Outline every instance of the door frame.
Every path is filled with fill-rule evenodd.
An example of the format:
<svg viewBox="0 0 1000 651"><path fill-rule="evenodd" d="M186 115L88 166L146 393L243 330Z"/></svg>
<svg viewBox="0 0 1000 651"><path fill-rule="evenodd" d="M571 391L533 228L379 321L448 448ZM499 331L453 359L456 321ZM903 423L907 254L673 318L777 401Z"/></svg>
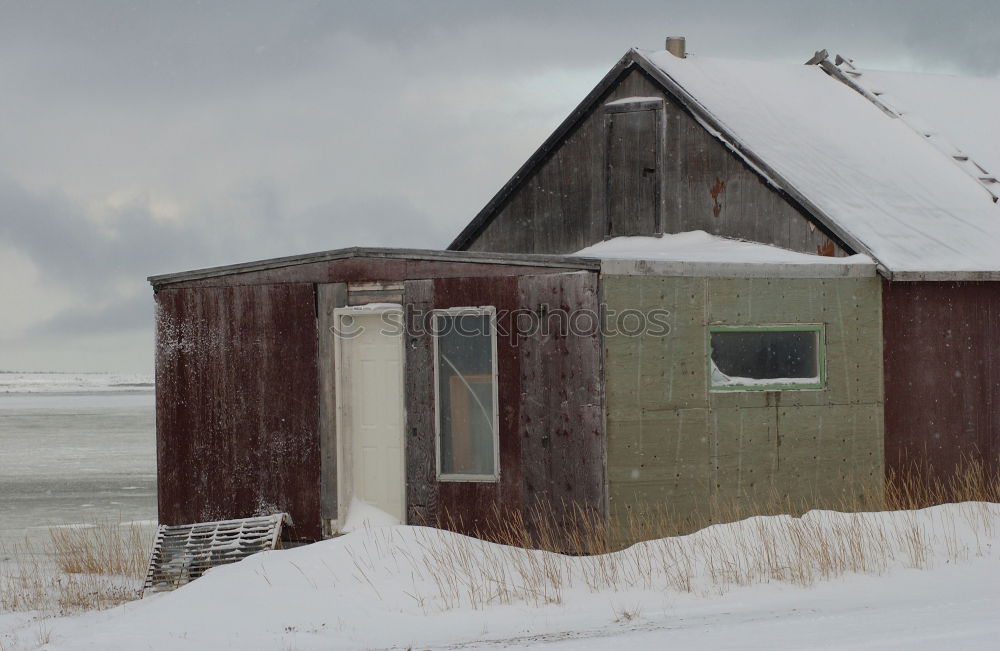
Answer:
<svg viewBox="0 0 1000 651"><path fill-rule="evenodd" d="M345 425L346 417L344 382L344 353L342 349L344 337L334 334L334 381L336 424L337 517L333 523L333 533L338 533L345 522L354 486L347 486L345 469L347 465L345 440L354 433ZM405 391L406 363L403 331L399 333L400 362L400 410L402 462L401 503L403 507L402 512L401 524L407 524L407 509L406 492L407 487L406 466L407 451L406 446L406 420ZM400 327L403 323L403 310L401 305L389 304L381 304L376 307L370 307L363 305L334 308L334 324L339 330L342 317L347 316L380 316L394 312L400 314Z"/></svg>

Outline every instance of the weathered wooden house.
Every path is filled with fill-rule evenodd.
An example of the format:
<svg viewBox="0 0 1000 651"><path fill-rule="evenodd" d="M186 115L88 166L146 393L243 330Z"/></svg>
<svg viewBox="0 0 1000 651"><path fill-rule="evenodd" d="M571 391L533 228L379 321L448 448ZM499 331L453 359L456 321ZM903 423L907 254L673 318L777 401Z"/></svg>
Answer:
<svg viewBox="0 0 1000 651"><path fill-rule="evenodd" d="M287 511L292 517L291 536L309 541L346 528L356 498L411 524L447 522L470 531L487 529L496 512L529 515L538 507L567 520L580 507L596 518L665 503L685 517L713 498L756 497L774 491L796 501L813 495L821 504L864 491L883 476L880 374L879 287L874 265L867 257L827 258L692 233L675 237L613 240L586 256L352 249L155 277L157 312L157 415L159 518L170 525Z"/></svg>
<svg viewBox="0 0 1000 651"><path fill-rule="evenodd" d="M882 284L886 465L892 475L908 474L915 467L945 476L964 460L979 460L995 473L1000 470L1000 355L996 341L1000 301L1000 184L1000 131L995 124L1000 105L1000 80L862 70L839 56L832 62L823 50L803 65L715 59L685 55L683 39L668 39L666 51L629 51L452 243L454 250L565 253L617 235L647 235L697 230L824 255L866 254L876 261Z"/></svg>
<svg viewBox="0 0 1000 651"><path fill-rule="evenodd" d="M774 496L826 506L881 485L886 472L920 459L945 469L964 453L995 460L1000 423L991 406L1000 399L1000 363L990 337L992 318L1000 308L999 227L991 189L987 160L945 151L941 135L924 131L866 82L869 75L819 57L806 67L685 58L676 53L630 51L445 251L349 249L152 277L157 306L157 437L160 522L168 525L286 511L293 518L292 537L309 541L346 529L363 501L402 521L484 530L499 511L527 515L540 504L558 518L579 507L603 520L659 505L681 515L696 512L708 501Z"/></svg>

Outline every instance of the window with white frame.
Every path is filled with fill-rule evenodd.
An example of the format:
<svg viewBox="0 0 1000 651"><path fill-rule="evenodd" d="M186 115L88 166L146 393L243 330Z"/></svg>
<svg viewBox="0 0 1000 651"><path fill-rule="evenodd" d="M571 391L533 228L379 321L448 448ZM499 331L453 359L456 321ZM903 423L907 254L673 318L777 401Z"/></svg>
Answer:
<svg viewBox="0 0 1000 651"><path fill-rule="evenodd" d="M792 325L709 326L709 382L712 391L774 391L823 388L825 384L825 344L824 329L821 324L796 324Z"/></svg>
<svg viewBox="0 0 1000 651"><path fill-rule="evenodd" d="M438 478L445 481L496 481L499 476L499 453L497 389L496 330L495 309L491 307L439 309L434 312L434 366L436 390L437 458Z"/></svg>

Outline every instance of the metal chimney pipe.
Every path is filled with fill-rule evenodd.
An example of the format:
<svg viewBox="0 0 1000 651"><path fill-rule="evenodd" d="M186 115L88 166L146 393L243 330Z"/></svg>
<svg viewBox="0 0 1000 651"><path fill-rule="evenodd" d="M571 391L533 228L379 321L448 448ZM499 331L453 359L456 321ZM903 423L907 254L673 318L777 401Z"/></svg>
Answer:
<svg viewBox="0 0 1000 651"><path fill-rule="evenodd" d="M686 58L686 41L684 36L674 36L672 37L667 37L665 43L665 49L671 54L679 58Z"/></svg>

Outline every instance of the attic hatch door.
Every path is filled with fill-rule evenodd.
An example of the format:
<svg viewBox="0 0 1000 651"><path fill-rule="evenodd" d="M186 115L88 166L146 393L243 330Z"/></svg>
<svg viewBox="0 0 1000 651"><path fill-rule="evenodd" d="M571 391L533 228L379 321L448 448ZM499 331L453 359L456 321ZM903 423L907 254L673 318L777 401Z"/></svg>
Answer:
<svg viewBox="0 0 1000 651"><path fill-rule="evenodd" d="M404 410L403 377L402 316L398 307L387 307L382 309L342 308L336 311L339 355L336 393L338 405L338 509L341 527L350 516L348 509L356 498L394 517L401 523L405 522Z"/></svg>
<svg viewBox="0 0 1000 651"><path fill-rule="evenodd" d="M606 158L605 164L606 216L607 237L634 235L653 235L662 232L660 213L662 173L661 156L663 101L658 98L625 98L605 105Z"/></svg>

